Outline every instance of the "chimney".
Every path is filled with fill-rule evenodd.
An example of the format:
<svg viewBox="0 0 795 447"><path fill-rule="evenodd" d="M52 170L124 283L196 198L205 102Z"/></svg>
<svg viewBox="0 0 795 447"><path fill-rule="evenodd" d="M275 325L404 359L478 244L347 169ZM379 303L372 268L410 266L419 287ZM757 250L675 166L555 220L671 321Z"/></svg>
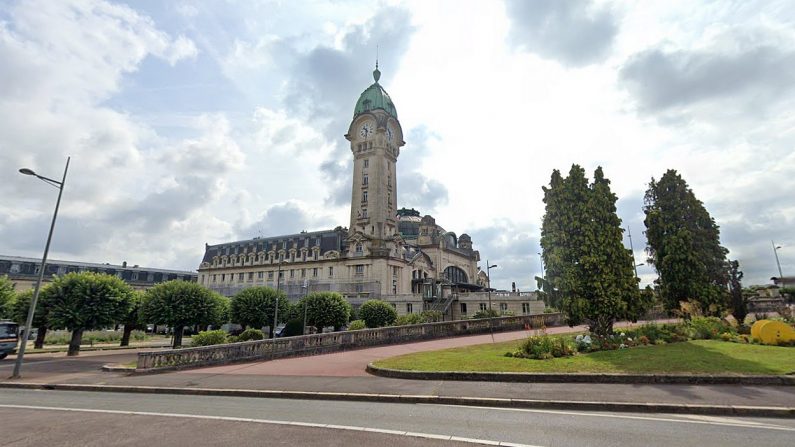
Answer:
<svg viewBox="0 0 795 447"><path fill-rule="evenodd" d="M123 261L122 266L124 268L128 267L127 266L127 261Z"/></svg>

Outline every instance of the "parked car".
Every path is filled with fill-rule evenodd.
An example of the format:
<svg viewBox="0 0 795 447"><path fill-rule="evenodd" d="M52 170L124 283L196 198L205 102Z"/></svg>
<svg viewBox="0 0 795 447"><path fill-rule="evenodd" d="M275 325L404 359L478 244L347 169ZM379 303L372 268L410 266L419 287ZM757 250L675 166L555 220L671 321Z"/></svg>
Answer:
<svg viewBox="0 0 795 447"><path fill-rule="evenodd" d="M0 323L0 359L4 359L8 354L17 352L16 351L19 340L19 326L14 322L6 320L2 320Z"/></svg>

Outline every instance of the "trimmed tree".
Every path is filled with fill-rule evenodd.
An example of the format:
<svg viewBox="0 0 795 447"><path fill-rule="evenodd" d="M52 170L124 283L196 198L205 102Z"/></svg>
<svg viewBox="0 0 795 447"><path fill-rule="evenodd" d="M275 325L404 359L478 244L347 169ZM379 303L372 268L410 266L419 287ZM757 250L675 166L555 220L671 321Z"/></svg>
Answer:
<svg viewBox="0 0 795 447"><path fill-rule="evenodd" d="M652 178L644 198L644 207L647 244L648 262L655 266L659 276L660 294L668 311L680 309L680 302L692 301L698 304L702 311L718 316L728 303L728 277L726 256L729 251L720 245L720 229L685 181L675 170L668 170L658 181Z"/></svg>
<svg viewBox="0 0 795 447"><path fill-rule="evenodd" d="M141 307L143 300L143 292L139 291L133 291L131 298L129 311L121 322L124 327L123 334L120 343L120 347L129 346L130 337L133 330L145 328L145 326L141 321Z"/></svg>
<svg viewBox="0 0 795 447"><path fill-rule="evenodd" d="M64 328L72 332L67 355L71 356L78 355L84 331L100 329L111 326L126 317L130 310L133 289L117 276L91 272L73 272L56 278L43 292L49 309L48 317L49 327Z"/></svg>
<svg viewBox="0 0 795 447"><path fill-rule="evenodd" d="M147 323L163 324L174 328L173 348L181 347L184 327L198 325L218 325L223 324L228 307L228 300L220 295L196 283L184 281L170 281L158 284L146 291L141 308L142 319Z"/></svg>
<svg viewBox="0 0 795 447"><path fill-rule="evenodd" d="M373 299L367 301L361 305L358 312L360 318L364 321L368 328L374 328L393 325L397 318L397 313L393 306L382 300L377 300Z"/></svg>
<svg viewBox="0 0 795 447"><path fill-rule="evenodd" d="M15 300L16 294L13 283L9 279L7 275L0 276L0 319L11 318L12 314L13 301Z"/></svg>
<svg viewBox="0 0 795 447"><path fill-rule="evenodd" d="M549 188L544 188L547 210L543 221L541 242L546 269L546 280L562 298L561 305L570 326L586 323L591 331L599 335L611 334L614 323L621 318L636 319L644 310L633 269L633 261L630 251L623 246L623 231L620 218L616 214L616 196L610 190L609 184L600 167L595 171L593 184L589 184L583 169L577 165L573 165L567 178L563 179L557 171L553 172Z"/></svg>
<svg viewBox="0 0 795 447"><path fill-rule="evenodd" d="M32 324L33 327L37 328L37 335L34 344L34 349L42 349L48 328L48 321L47 317L49 309L44 301L45 295L43 293L46 287L43 287L38 300ZM18 293L11 307L11 318L21 326L25 324L34 293L33 288L25 291Z"/></svg>
<svg viewBox="0 0 795 447"><path fill-rule="evenodd" d="M230 305L230 316L232 322L240 324L245 329L250 327L260 329L265 326L273 326L274 308L277 301L279 322L287 321L290 308L289 302L285 294L281 291L278 292L274 289L262 286L257 286L244 289L237 293L232 299ZM273 336L273 328L271 328L270 336Z"/></svg>
<svg viewBox="0 0 795 447"><path fill-rule="evenodd" d="M306 306L306 321L308 326L314 326L318 333L322 332L323 327L333 326L335 330L340 330L349 320L351 313L351 307L341 294L334 292L312 292L300 300L291 310L291 314L297 317L303 318L304 312L304 306Z"/></svg>

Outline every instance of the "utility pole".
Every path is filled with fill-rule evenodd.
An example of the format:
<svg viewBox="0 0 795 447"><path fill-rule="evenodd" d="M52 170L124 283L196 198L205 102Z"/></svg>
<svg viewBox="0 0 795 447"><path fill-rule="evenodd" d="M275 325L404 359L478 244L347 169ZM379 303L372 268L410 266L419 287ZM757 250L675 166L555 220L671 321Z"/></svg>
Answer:
<svg viewBox="0 0 795 447"><path fill-rule="evenodd" d="M771 244L772 244L779 274L779 281L781 284L781 288L785 287L783 274L782 271L777 251L782 247L780 246L776 246L773 240L771 240Z"/></svg>

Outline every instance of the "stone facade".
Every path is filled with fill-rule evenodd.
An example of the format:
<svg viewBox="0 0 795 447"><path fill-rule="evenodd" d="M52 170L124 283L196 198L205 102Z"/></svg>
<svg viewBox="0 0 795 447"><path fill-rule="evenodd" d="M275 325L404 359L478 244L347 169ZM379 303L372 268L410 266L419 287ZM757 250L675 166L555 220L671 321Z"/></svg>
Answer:
<svg viewBox="0 0 795 447"><path fill-rule="evenodd" d="M469 235L446 231L429 215L421 216L417 210L397 209L397 164L401 149L406 144L394 103L379 83L380 73L376 67L374 74L375 82L362 93L356 105L353 118L345 136L350 145L353 161L350 219L348 228L253 239L208 246L198 271L200 283L229 297L245 287L268 286L285 291L291 300L296 300L310 291L338 291L355 306L371 298L383 299L393 303L399 315L437 309L448 318L465 318L475 312L483 300L486 277L478 266L479 256ZM542 312L543 307L533 294L501 294L502 300L493 308L518 315Z"/></svg>

